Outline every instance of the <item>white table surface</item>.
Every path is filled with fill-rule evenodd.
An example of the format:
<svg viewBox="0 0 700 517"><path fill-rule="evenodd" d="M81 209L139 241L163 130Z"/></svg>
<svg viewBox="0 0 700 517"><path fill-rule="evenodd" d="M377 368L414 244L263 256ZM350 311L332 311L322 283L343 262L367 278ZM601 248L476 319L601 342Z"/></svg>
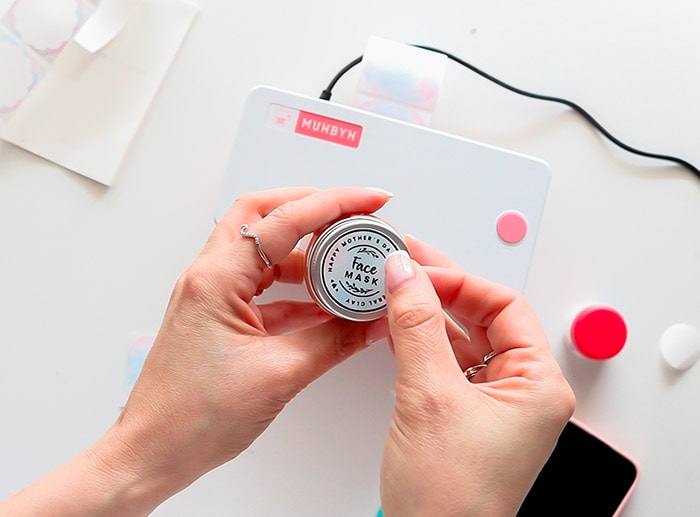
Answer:
<svg viewBox="0 0 700 517"><path fill-rule="evenodd" d="M106 188L0 141L0 410L0 499L63 463L100 436L116 417L123 383L127 350L133 333L155 333L175 279L193 259L214 225L212 217L245 95L255 84L267 84L302 94L317 95L340 68L362 52L370 35L443 48L521 88L572 99L586 108L623 141L644 149L676 155L700 165L700 70L696 64L700 40L700 3L688 1L621 0L584 2L518 1L404 2L237 2L202 0L203 7L131 147L113 187ZM700 180L679 167L634 157L610 145L576 114L561 106L518 97L450 63L432 127L543 158L552 168L552 181L526 291L544 323L556 355L578 396L577 417L634 457L642 468L639 484L625 511L625 516L696 515L700 506L700 406L700 365L676 376L661 364L658 345L660 335L671 324L682 322L700 326ZM378 466L387 420L371 416L390 412L393 362L385 346L365 351L319 381L295 400L254 446L235 461L212 472L156 510L156 516L208 515L373 516L378 506ZM594 301L613 305L625 316L629 331L627 346L616 358L601 364L579 359L565 349L563 337L576 310ZM358 76L351 71L338 85L334 101L348 104Z"/></svg>

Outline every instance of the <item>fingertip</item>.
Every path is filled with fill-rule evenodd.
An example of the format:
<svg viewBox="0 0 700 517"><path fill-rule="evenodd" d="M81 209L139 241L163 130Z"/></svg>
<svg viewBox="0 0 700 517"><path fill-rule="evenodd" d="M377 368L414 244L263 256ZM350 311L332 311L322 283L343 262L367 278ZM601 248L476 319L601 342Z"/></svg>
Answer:
<svg viewBox="0 0 700 517"><path fill-rule="evenodd" d="M386 198L387 201L392 198L394 197L394 193L379 187L364 187L368 190L374 193L378 193L382 195Z"/></svg>
<svg viewBox="0 0 700 517"><path fill-rule="evenodd" d="M399 250L393 252L388 255L385 261L385 287L388 293L393 293L407 282L415 278L416 273L414 265L408 253L403 250Z"/></svg>
<svg viewBox="0 0 700 517"><path fill-rule="evenodd" d="M420 264L424 266L440 266L458 268L460 267L456 261L447 253L439 249L412 235L405 235L405 241L409 249L412 258Z"/></svg>
<svg viewBox="0 0 700 517"><path fill-rule="evenodd" d="M405 251L392 253L387 257L385 269L385 281L390 329L389 346L396 359L398 374L407 382L419 382L428 372L453 368L457 365L446 331L444 311L437 296L428 278Z"/></svg>

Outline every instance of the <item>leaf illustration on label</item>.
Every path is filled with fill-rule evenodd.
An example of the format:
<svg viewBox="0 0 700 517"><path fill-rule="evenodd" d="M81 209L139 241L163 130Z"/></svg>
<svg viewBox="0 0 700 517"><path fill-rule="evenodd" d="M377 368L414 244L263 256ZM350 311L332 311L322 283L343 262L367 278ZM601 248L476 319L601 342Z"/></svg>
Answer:
<svg viewBox="0 0 700 517"><path fill-rule="evenodd" d="M373 291L371 290L373 289L369 289L356 286L354 283L346 282L345 281L345 285L348 291L358 294L367 294Z"/></svg>
<svg viewBox="0 0 700 517"><path fill-rule="evenodd" d="M364 247L355 252L358 254L367 254L373 257L374 258L379 259L382 257L373 249Z"/></svg>

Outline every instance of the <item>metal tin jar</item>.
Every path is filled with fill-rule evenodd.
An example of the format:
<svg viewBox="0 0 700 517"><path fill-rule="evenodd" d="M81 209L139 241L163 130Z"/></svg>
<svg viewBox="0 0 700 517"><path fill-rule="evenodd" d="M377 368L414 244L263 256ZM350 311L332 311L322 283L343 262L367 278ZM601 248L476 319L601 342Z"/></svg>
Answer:
<svg viewBox="0 0 700 517"><path fill-rule="evenodd" d="M376 216L368 215L356 215L335 222L314 234L307 248L306 259L305 284L312 298L330 314L353 321L368 321L382 318L386 313L386 301L384 285L384 261L389 254L398 250L408 250L399 233L390 225Z"/></svg>

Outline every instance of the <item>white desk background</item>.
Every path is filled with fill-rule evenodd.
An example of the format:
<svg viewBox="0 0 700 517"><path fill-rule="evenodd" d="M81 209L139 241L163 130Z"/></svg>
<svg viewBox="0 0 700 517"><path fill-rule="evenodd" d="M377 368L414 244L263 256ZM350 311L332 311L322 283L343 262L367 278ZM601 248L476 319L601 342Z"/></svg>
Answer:
<svg viewBox="0 0 700 517"><path fill-rule="evenodd" d="M700 165L700 67L700 3L687 0L562 2L544 1L378 2L372 1L238 2L203 0L203 8L162 86L112 188L108 189L5 143L0 144L0 499L63 463L100 436L116 417L132 332L155 333L175 279L194 258L213 226L212 216L245 97L250 88L261 83L316 96L339 69L362 52L370 35L440 47L523 89L570 98L586 108L622 140L640 148L677 155ZM661 364L657 340L669 325L683 321L700 327L700 180L678 167L636 158L611 146L577 115L562 106L530 100L505 91L451 62L432 127L543 158L552 168L552 182L526 292L544 322L554 351L578 396L577 417L631 454L641 465L641 479L624 516L697 515L700 507L700 364L677 376ZM391 402L392 360L384 346L361 353L305 391L244 455L208 475L161 506L154 514L168 516L334 515L368 517L378 510L378 466ZM601 365L576 358L565 349L562 338L575 311L591 302L611 303L624 315L630 331L627 346L619 356ZM352 71L340 82L333 100L349 104L357 76ZM436 215L435 231L449 232ZM438 210L439 198L425 202Z"/></svg>

